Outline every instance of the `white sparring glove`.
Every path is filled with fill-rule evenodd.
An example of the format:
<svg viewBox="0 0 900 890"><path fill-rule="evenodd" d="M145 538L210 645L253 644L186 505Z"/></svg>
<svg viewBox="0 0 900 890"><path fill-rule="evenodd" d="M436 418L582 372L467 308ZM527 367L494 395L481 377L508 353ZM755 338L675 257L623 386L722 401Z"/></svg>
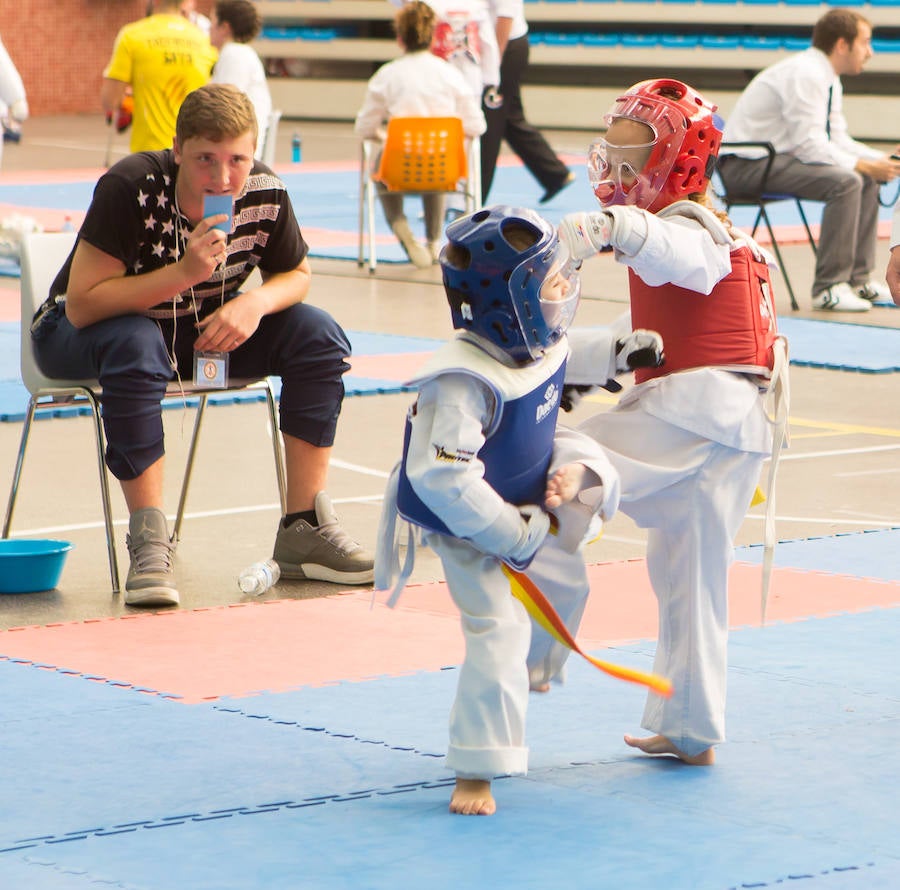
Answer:
<svg viewBox="0 0 900 890"><path fill-rule="evenodd" d="M508 563L516 570L523 570L530 564L537 550L548 534L550 529L550 517L542 508L536 505L524 505L516 508L522 519L522 525L518 541L506 554L498 554L502 560Z"/></svg>
<svg viewBox="0 0 900 890"><path fill-rule="evenodd" d="M483 553L488 554L508 563L520 571L527 566L549 531L551 518L538 505L514 506L508 503L498 518L487 527L474 534L466 536L467 540Z"/></svg>
<svg viewBox="0 0 900 890"><path fill-rule="evenodd" d="M643 329L637 329L625 337L616 341L616 371L623 373L638 368L659 367L664 364L663 342L661 337L657 332Z"/></svg>
<svg viewBox="0 0 900 890"><path fill-rule="evenodd" d="M567 246L573 259L584 260L594 255L610 244L613 223L612 216L604 210L595 212L580 212L568 214L563 217L558 229L559 237Z"/></svg>

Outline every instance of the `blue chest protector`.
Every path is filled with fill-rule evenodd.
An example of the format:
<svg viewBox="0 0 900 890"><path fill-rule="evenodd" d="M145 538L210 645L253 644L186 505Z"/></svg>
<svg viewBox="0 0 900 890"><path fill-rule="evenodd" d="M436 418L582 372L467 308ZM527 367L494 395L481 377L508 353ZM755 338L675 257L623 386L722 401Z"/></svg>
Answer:
<svg viewBox="0 0 900 890"><path fill-rule="evenodd" d="M484 479L504 500L515 505L543 503L548 469L551 461L568 348L564 340L533 365L520 368L507 368L494 361L475 345L465 340L456 340L439 350L420 377L413 382L420 383L450 372L470 374L485 383L493 393L496 407L490 426L485 431L486 442L477 455L484 466ZM408 417L404 436L403 455L398 481L397 508L403 518L428 530L451 535L451 531L421 500L411 486L406 470L412 423Z"/></svg>

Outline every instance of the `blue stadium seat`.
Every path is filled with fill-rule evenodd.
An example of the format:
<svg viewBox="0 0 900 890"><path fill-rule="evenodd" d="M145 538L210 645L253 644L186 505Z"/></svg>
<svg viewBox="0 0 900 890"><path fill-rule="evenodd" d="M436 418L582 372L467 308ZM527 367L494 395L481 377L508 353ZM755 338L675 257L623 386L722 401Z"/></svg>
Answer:
<svg viewBox="0 0 900 890"><path fill-rule="evenodd" d="M740 36L702 35L700 39L700 45L705 48L712 49L737 49L740 45Z"/></svg>
<svg viewBox="0 0 900 890"><path fill-rule="evenodd" d="M700 39L699 35L671 34L662 34L659 43L666 48L682 48L686 49L693 48L699 45Z"/></svg>
<svg viewBox="0 0 900 890"><path fill-rule="evenodd" d="M615 33L591 33L582 35L582 44L585 46L595 47L600 46L612 46L618 44L620 39L620 35Z"/></svg>
<svg viewBox="0 0 900 890"><path fill-rule="evenodd" d="M267 26L262 29L261 36L265 39L279 40L283 39L288 40L298 39L301 36L302 28L294 26Z"/></svg>
<svg viewBox="0 0 900 890"><path fill-rule="evenodd" d="M552 46L575 46L580 44L582 40L582 35L575 33L562 33L548 32L543 34L543 41L545 45Z"/></svg>
<svg viewBox="0 0 900 890"><path fill-rule="evenodd" d="M623 33L621 36L621 45L625 47L653 47L659 45L659 36L654 34Z"/></svg>
<svg viewBox="0 0 900 890"><path fill-rule="evenodd" d="M745 35L741 37L741 46L746 49L751 50L777 50L782 48L783 44L782 38L778 37L762 36Z"/></svg>

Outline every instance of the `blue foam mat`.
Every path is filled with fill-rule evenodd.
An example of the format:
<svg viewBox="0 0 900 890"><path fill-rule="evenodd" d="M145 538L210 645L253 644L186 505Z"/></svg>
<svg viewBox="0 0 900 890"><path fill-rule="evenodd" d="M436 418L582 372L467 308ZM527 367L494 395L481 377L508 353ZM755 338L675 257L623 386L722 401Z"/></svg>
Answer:
<svg viewBox="0 0 900 890"><path fill-rule="evenodd" d="M900 529L894 528L836 535L790 541L779 541L775 549L774 564L779 567L793 568L879 579L892 582L900 582ZM764 550L760 544L736 548L736 559L761 564Z"/></svg>
<svg viewBox="0 0 900 890"><path fill-rule="evenodd" d="M0 421L19 421L23 419L28 402L28 394L22 383L19 369L20 351L20 331L18 323L0 323ZM347 331L354 355L384 355L400 353L433 351L442 341L434 339L355 331ZM410 389L396 380L356 376L350 372L343 377L346 393L350 396L402 392ZM260 390L249 390L242 392L231 392L220 395L211 394L209 402L215 405L262 401L266 398ZM57 408L38 415L60 417L85 415L91 412L85 404ZM183 406L186 400L171 398L164 401L164 407L177 408ZM280 395L280 379L271 378L276 395ZM187 398L186 403L192 407L197 404L197 398Z"/></svg>
<svg viewBox="0 0 900 890"><path fill-rule="evenodd" d="M0 276L7 277L13 277L17 278L21 276L21 270L19 262L15 259L7 257L0 257Z"/></svg>
<svg viewBox="0 0 900 890"><path fill-rule="evenodd" d="M900 329L839 322L780 317L778 321L780 331L788 337L791 364L840 370L848 370L875 373L895 372L900 370Z"/></svg>
<svg viewBox="0 0 900 890"><path fill-rule="evenodd" d="M779 321L780 328L789 338L791 364L849 371L884 373L900 371L900 329L804 319L784 318ZM19 376L19 326L15 323L0 323L0 421L17 421L23 418L28 398ZM355 356L432 351L443 341L432 338L422 338L354 331L348 331ZM400 392L408 389L396 380L358 377L350 373L344 379L347 395L357 395ZM210 397L211 403L218 404L262 400L262 393L251 391ZM64 407L54 411L52 416L69 416L88 412L86 407ZM173 399L166 403L172 407L181 406L181 400ZM277 394L280 383L274 379Z"/></svg>
<svg viewBox="0 0 900 890"><path fill-rule="evenodd" d="M448 890L466 886L530 890L615 888L619 890L715 890L800 884L815 889L890 887L900 870L896 857L850 838L825 836L801 824L767 824L742 808L746 803L739 794L730 807L704 811L702 783L674 774L657 776L657 792L650 798L535 782L501 782L504 812L492 819L448 818L444 788L256 816L180 824L166 831L137 831L111 838L95 838L13 858L19 871L27 861L36 877L43 868L83 870L92 880L129 888L187 888L191 890L250 890L272 888L392 890L425 887ZM699 800L687 813L673 808L667 797L685 795L690 784ZM891 821L890 809L872 815Z"/></svg>
<svg viewBox="0 0 900 890"><path fill-rule="evenodd" d="M289 190L301 228L313 230L318 228L345 233L358 233L358 215L359 174L355 169L334 171L303 170L302 166L296 169L281 169L279 174ZM0 184L0 203L83 213L89 205L94 185L91 181L66 183ZM544 190L521 164L515 161L497 167L488 203L536 207ZM576 180L546 204L539 207L541 214L556 225L566 213L595 209L597 205L589 186L584 158L578 157L570 166ZM408 262L405 254L393 237L379 209L375 214L377 234L390 237L389 242L377 247L379 262ZM357 260L358 247L355 239L341 246L331 246L310 236L310 256ZM769 213L775 226L796 226L799 221L792 201L771 206ZM424 239L424 227L420 212L421 202L417 197L406 200L406 212L415 233ZM734 208L731 214L732 221L739 227L749 228L754 222L752 208ZM818 202L805 202L804 206L811 224L818 225L823 205ZM880 219L891 219L892 207L880 208Z"/></svg>
<svg viewBox="0 0 900 890"><path fill-rule="evenodd" d="M65 888L107 883L123 888L368 888L489 886L693 890L784 886L792 880L811 882L811 889L888 887L900 874L891 752L900 744L900 699L894 690L900 609L883 610L733 632L729 704L730 743L719 749L719 764L709 771L639 756L621 743L621 731L635 731L643 694L572 660L568 685L532 699L529 716L530 776L496 781L500 812L491 819L451 818L445 813L449 790L440 758L426 755L445 730L456 670L188 706L22 664L0 663L5 748L0 777L11 805L0 811L0 885ZM614 655L648 658L647 646Z"/></svg>

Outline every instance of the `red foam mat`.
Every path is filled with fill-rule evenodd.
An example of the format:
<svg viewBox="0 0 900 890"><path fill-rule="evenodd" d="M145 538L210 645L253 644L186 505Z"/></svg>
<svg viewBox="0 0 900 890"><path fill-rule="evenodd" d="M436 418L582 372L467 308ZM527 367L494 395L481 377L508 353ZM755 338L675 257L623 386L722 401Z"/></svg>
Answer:
<svg viewBox="0 0 900 890"><path fill-rule="evenodd" d="M456 613L443 582L410 587L394 611L373 600L371 591L358 591L316 599L255 603L193 611L181 611L0 631L0 656L176 697L187 703L366 678L435 669L460 663L464 651ZM580 632L580 641L587 650L631 639L654 639L656 632L656 610L643 559L595 565L590 570L593 594ZM900 604L900 584L853 577L776 568L768 616L773 623ZM731 576L732 627L759 622L760 570L755 565L735 564Z"/></svg>

